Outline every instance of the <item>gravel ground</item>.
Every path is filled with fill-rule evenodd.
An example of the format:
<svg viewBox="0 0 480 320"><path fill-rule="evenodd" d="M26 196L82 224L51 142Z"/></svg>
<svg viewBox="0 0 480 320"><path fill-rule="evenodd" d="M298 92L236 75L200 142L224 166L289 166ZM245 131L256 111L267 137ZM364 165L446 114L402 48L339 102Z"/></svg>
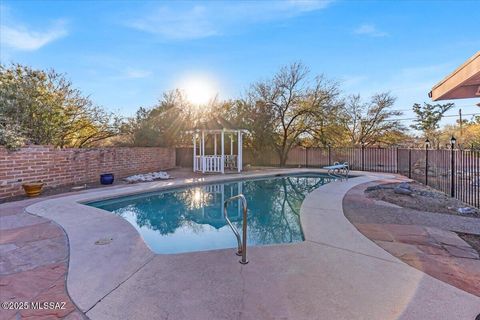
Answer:
<svg viewBox="0 0 480 320"><path fill-rule="evenodd" d="M403 207L423 211L446 214L456 215L460 216L480 218L480 214L479 210L472 214L460 214L457 210L460 208L469 207L468 205L441 192L416 182L408 183L413 191L411 195L398 194L394 192L394 188L400 184L398 183L385 184L373 187L367 188L366 193L367 197L391 203Z"/></svg>
<svg viewBox="0 0 480 320"><path fill-rule="evenodd" d="M459 237L463 239L466 242L480 254L480 235L476 235L464 233L457 233Z"/></svg>

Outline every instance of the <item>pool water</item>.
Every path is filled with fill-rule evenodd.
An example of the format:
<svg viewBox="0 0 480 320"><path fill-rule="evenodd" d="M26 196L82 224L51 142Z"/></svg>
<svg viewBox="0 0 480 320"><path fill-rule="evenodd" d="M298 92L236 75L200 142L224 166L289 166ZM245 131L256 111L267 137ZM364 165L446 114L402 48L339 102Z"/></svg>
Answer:
<svg viewBox="0 0 480 320"><path fill-rule="evenodd" d="M109 211L125 219L135 227L149 247L156 253L175 253L210 250L236 247L236 238L225 220L223 213L223 202L230 197L243 192L248 204L247 235L248 246L298 242L304 240L299 217L301 204L307 194L320 186L333 180L329 176L314 174L307 174L244 180L185 188L131 196L90 203L88 205ZM228 213L233 225L241 232L242 226L242 207L240 201L234 200L228 205Z"/></svg>

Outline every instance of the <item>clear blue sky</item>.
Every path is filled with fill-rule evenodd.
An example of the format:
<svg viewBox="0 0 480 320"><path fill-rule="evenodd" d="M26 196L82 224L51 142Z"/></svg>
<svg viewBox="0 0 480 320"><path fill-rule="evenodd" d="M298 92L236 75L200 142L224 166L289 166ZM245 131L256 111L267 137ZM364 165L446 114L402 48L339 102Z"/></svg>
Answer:
<svg viewBox="0 0 480 320"><path fill-rule="evenodd" d="M9 1L1 0L1 63L18 62L40 68L52 68L67 75L77 87L107 109L131 116L139 106L152 106L164 91L175 88L181 79L191 74L206 74L218 84L220 98L238 97L251 82L270 76L282 65L295 61L302 61L309 66L313 73L323 73L328 77L343 82L342 89L345 94L360 93L366 98L374 92L389 91L398 98L396 109L410 109L413 103L429 101L427 95L431 87L480 49L480 1L257 1L242 2L106 1ZM477 100L457 100L464 113L480 112ZM406 112L405 117L412 117L412 112ZM448 114L458 113L458 109Z"/></svg>

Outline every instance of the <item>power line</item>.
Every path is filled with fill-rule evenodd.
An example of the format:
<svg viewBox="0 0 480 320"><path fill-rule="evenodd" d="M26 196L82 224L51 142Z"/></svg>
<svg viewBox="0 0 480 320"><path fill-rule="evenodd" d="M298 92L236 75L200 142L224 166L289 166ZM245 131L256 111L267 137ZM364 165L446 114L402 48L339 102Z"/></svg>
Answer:
<svg viewBox="0 0 480 320"><path fill-rule="evenodd" d="M467 105L454 105L455 108L459 108L472 107L477 106L474 104L469 104ZM407 111L414 111L412 110L413 104L412 107L408 109L393 109L390 111L398 111L402 112Z"/></svg>
<svg viewBox="0 0 480 320"><path fill-rule="evenodd" d="M384 121L406 121L417 120L417 118L404 118L402 119L388 119ZM446 118L457 117L460 115L456 114L454 115L446 115L442 116L442 118ZM480 115L480 113L472 113L468 114L462 114L462 116L473 116Z"/></svg>

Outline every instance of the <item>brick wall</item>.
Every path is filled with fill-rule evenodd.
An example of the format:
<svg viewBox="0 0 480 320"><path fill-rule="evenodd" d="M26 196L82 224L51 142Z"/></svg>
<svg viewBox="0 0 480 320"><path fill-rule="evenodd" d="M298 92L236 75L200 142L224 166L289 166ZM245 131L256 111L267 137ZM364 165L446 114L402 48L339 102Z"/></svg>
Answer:
<svg viewBox="0 0 480 320"><path fill-rule="evenodd" d="M167 169L175 167L175 149L171 148L141 147L122 147L79 149L60 149L48 146L29 146L16 151L8 151L0 146L0 200L10 197L23 194L22 183L42 180L46 188L50 188L68 185L76 185L99 181L99 175L103 173L113 173L116 179L139 173L143 173Z"/></svg>

